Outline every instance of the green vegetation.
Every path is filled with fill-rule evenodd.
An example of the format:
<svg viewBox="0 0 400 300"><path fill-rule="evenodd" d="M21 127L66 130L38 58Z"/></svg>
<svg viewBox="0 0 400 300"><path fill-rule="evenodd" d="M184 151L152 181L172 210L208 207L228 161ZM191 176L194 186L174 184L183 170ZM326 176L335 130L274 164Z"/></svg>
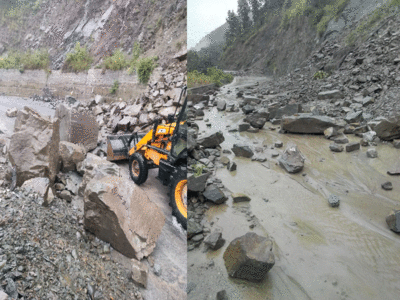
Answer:
<svg viewBox="0 0 400 300"><path fill-rule="evenodd" d="M326 30L329 22L333 19L338 19L340 15L348 4L350 0L331 0L329 4L326 4L326 1L314 3L312 7L309 0L293 0L290 7L282 12L281 28L287 28L292 20L300 16L304 15L309 16L311 23L316 29L319 36L321 36Z"/></svg>
<svg viewBox="0 0 400 300"><path fill-rule="evenodd" d="M313 78L317 80L322 79L323 79L329 76L328 73L327 73L323 71L318 71L314 74Z"/></svg>
<svg viewBox="0 0 400 300"><path fill-rule="evenodd" d="M158 59L158 57L149 57L138 60L136 64L136 71L139 77L139 81L142 83L147 83L149 80L152 72L155 68L156 66L156 62Z"/></svg>
<svg viewBox="0 0 400 300"><path fill-rule="evenodd" d="M33 70L36 69L42 69L48 71L49 69L49 53L45 50L37 50L33 51L28 51L24 53L15 51L10 53L7 57L0 57L0 69L16 69L22 72L27 69Z"/></svg>
<svg viewBox="0 0 400 300"><path fill-rule="evenodd" d="M111 88L109 92L112 94L115 94L117 91L119 87L119 82L118 80L114 80L113 86Z"/></svg>
<svg viewBox="0 0 400 300"><path fill-rule="evenodd" d="M105 69L109 69L114 71L119 70L121 70L128 66L128 62L124 54L121 49L117 49L112 56L107 57L104 62L104 67Z"/></svg>
<svg viewBox="0 0 400 300"><path fill-rule="evenodd" d="M69 53L67 53L67 55L63 68L64 71L76 72L80 72L89 69L93 61L93 58L88 51L86 47L86 46L82 48L79 42L77 42L73 51Z"/></svg>
<svg viewBox="0 0 400 300"><path fill-rule="evenodd" d="M211 84L213 83L219 86L232 82L234 77L230 74L225 73L221 70L220 70L215 67L211 67L213 68L208 68L207 73L205 74L195 70L188 73L188 88L196 86Z"/></svg>
<svg viewBox="0 0 400 300"><path fill-rule="evenodd" d="M345 41L348 46L354 46L358 40L365 40L368 34L379 22L392 13L396 13L400 5L400 0L393 0L388 2L374 10L368 17L367 19L363 21L347 36Z"/></svg>
<svg viewBox="0 0 400 300"><path fill-rule="evenodd" d="M139 58L143 51L142 50L139 43L137 42L135 42L132 51L132 57L128 64L129 66L128 70L128 74L130 75L136 70L136 66Z"/></svg>
<svg viewBox="0 0 400 300"><path fill-rule="evenodd" d="M197 177L201 175L202 175L203 171L203 169L206 167L202 164L193 164L192 167L194 170L195 171L194 176Z"/></svg>

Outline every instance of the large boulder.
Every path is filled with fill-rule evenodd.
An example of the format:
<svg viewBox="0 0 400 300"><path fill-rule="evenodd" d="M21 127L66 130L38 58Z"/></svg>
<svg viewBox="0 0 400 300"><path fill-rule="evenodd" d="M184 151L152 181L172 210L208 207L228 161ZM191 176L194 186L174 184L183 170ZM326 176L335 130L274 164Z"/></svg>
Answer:
<svg viewBox="0 0 400 300"><path fill-rule="evenodd" d="M80 162L82 162L85 158L85 150L82 146L71 143L70 142L62 141L59 145L59 149L60 155L62 162L62 167L64 172L67 172L76 170L76 165Z"/></svg>
<svg viewBox="0 0 400 300"><path fill-rule="evenodd" d="M151 202L144 191L130 180L114 176L110 176L99 179L93 179L87 185L84 196L84 225L86 229L94 234L99 238L111 244L113 248L130 258L135 258L139 260L151 254L156 245L156 242L165 222L165 218L159 207L155 203Z"/></svg>
<svg viewBox="0 0 400 300"><path fill-rule="evenodd" d="M118 165L101 158L100 157L90 153L88 153L86 159L82 162L77 164L77 171L83 174L83 178L78 190L78 195L83 196L88 182L94 179L100 179L105 177L114 176L120 177L120 169Z"/></svg>
<svg viewBox="0 0 400 300"><path fill-rule="evenodd" d="M281 123L282 129L289 132L294 133L319 134L323 134L326 129L330 127L337 127L335 119L329 117L323 116L318 116L304 113L297 116L291 116L283 117Z"/></svg>
<svg viewBox="0 0 400 300"><path fill-rule="evenodd" d="M370 125L371 129L376 132L377 136L381 139L387 141L400 138L400 116L396 116L398 117L390 119L381 118L380 120L369 122L368 125Z"/></svg>
<svg viewBox="0 0 400 300"><path fill-rule="evenodd" d="M388 216L386 218L386 222L390 229L395 232L398 233L400 232L400 210L392 210Z"/></svg>
<svg viewBox="0 0 400 300"><path fill-rule="evenodd" d="M55 117L60 119L60 123L59 130L60 141L65 141L73 143L82 145L85 149L85 151L89 151L94 149L97 147L99 127L95 115L90 111L79 111L75 108L69 107L61 104L56 108Z"/></svg>
<svg viewBox="0 0 400 300"><path fill-rule="evenodd" d="M199 144L206 148L214 148L221 144L221 143L225 141L225 139L222 132L217 132L210 135L204 137L198 140L198 144Z"/></svg>
<svg viewBox="0 0 400 300"><path fill-rule="evenodd" d="M297 173L299 172L303 169L304 165L304 161L305 159L295 144L290 144L286 149L279 160L278 160L281 167L285 169L287 172L292 173Z"/></svg>
<svg viewBox="0 0 400 300"><path fill-rule="evenodd" d="M196 176L193 174L189 176L188 177L188 189L191 191L196 192L200 192L204 191L208 177L212 174L210 173L206 173L199 176Z"/></svg>
<svg viewBox="0 0 400 300"><path fill-rule="evenodd" d="M18 112L14 128L14 133L11 138L9 151L8 151L11 164L16 167L17 181L17 186L21 186L23 182L32 178L41 177L48 177L53 184L59 169L59 119L51 120L50 118L44 117L34 110L25 106L24 109Z"/></svg>
<svg viewBox="0 0 400 300"><path fill-rule="evenodd" d="M231 242L225 251L223 257L228 274L232 277L257 282L263 280L270 269L274 266L275 262L274 255L272 251L273 247L273 242L268 238L260 236L253 232L249 232L243 236L237 238Z"/></svg>

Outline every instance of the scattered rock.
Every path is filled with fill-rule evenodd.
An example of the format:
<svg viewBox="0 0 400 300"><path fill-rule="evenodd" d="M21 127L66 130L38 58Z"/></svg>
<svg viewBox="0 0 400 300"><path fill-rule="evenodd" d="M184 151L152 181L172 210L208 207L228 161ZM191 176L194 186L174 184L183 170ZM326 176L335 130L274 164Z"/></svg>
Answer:
<svg viewBox="0 0 400 300"><path fill-rule="evenodd" d="M202 192L204 191L207 180L210 175L210 173L206 173L199 176L191 175L188 178L188 188L190 191L197 192Z"/></svg>
<svg viewBox="0 0 400 300"><path fill-rule="evenodd" d="M221 144L221 143L225 141L225 139L222 133L223 132L217 132L202 138L198 140L198 144L199 144L206 148L214 148Z"/></svg>
<svg viewBox="0 0 400 300"><path fill-rule="evenodd" d="M206 237L204 240L204 244L208 246L211 249L215 251L219 249L223 246L225 241L222 237L222 233L219 231L215 230L207 236Z"/></svg>
<svg viewBox="0 0 400 300"><path fill-rule="evenodd" d="M131 277L134 282L140 285L145 288L147 288L147 283L148 275L149 271L148 266L141 262L134 259L131 260L132 264L132 266L131 264L132 270Z"/></svg>
<svg viewBox="0 0 400 300"><path fill-rule="evenodd" d="M376 149L374 148L370 148L372 149L368 149L366 153L367 157L370 158L374 158L378 157L378 154Z"/></svg>
<svg viewBox="0 0 400 300"><path fill-rule="evenodd" d="M225 251L223 257L228 274L232 277L252 281L260 281L264 279L268 271L274 266L275 262L274 255L272 251L273 247L273 243L270 239L260 236L255 233L250 232L238 238L237 238L231 242Z"/></svg>
<svg viewBox="0 0 400 300"><path fill-rule="evenodd" d="M376 132L377 136L381 139L387 141L400 138L400 116L396 116L398 117L388 120L390 119L381 118L383 119L376 121L372 121L368 123L372 129L372 130Z"/></svg>
<svg viewBox="0 0 400 300"><path fill-rule="evenodd" d="M276 148L280 148L283 147L283 142L279 141L276 141L274 144L274 145Z"/></svg>
<svg viewBox="0 0 400 300"><path fill-rule="evenodd" d="M399 233L400 231L400 210L392 210L388 216L386 218L386 222L391 230L397 233Z"/></svg>
<svg viewBox="0 0 400 300"><path fill-rule="evenodd" d="M340 204L340 198L338 196L334 195L330 194L332 195L329 195L328 202L331 207L338 207Z"/></svg>
<svg viewBox="0 0 400 300"><path fill-rule="evenodd" d="M236 156L241 157L251 158L254 154L250 147L243 144L234 144L232 150Z"/></svg>
<svg viewBox="0 0 400 300"><path fill-rule="evenodd" d="M204 197L208 200L216 204L220 204L224 203L227 199L224 193L219 189L217 185L213 184L212 184L207 187L206 188L203 194Z"/></svg>
<svg viewBox="0 0 400 300"><path fill-rule="evenodd" d="M250 197L247 196L247 195L240 193L234 193L232 194L233 202L235 203L242 202L246 202L251 201Z"/></svg>
<svg viewBox="0 0 400 300"><path fill-rule="evenodd" d="M217 103L217 110L220 111L224 111L226 108L226 101L224 100L218 100Z"/></svg>
<svg viewBox="0 0 400 300"><path fill-rule="evenodd" d="M293 144L288 146L279 160L278 160L281 167L285 169L287 172L292 173L297 173L299 172L303 169L304 165L304 161L305 159L299 150L296 145Z"/></svg>
<svg viewBox="0 0 400 300"><path fill-rule="evenodd" d="M357 150L361 149L360 148L360 143L356 142L352 142L354 143L350 143L346 145L346 152L351 152Z"/></svg>
<svg viewBox="0 0 400 300"><path fill-rule="evenodd" d="M7 117L12 118L16 117L17 116L18 110L15 106L14 108L11 108L7 109L6 113Z"/></svg>
<svg viewBox="0 0 400 300"><path fill-rule="evenodd" d="M51 202L49 198L48 200L48 195L50 188L50 181L48 178L44 177L36 177L38 178L33 178L25 181L21 187L23 189L34 192L38 193L38 195L44 199L44 201L43 205L48 206Z"/></svg>
<svg viewBox="0 0 400 300"><path fill-rule="evenodd" d="M331 143L329 146L330 150L333 152L342 152L344 149L344 147L340 145L335 143Z"/></svg>
<svg viewBox="0 0 400 300"><path fill-rule="evenodd" d="M339 90L329 90L331 91L320 92L318 95L318 99L322 100L331 99L340 99L344 96L342 94Z"/></svg>
<svg viewBox="0 0 400 300"><path fill-rule="evenodd" d="M246 131L250 128L250 124L248 123L242 123L238 125L238 131L241 132Z"/></svg>
<svg viewBox="0 0 400 300"><path fill-rule="evenodd" d="M232 162L228 163L227 167L228 171L233 172L231 171L236 171L237 167L236 163L235 162Z"/></svg>
<svg viewBox="0 0 400 300"><path fill-rule="evenodd" d="M392 190L393 188L393 186L391 182L386 182L381 184L382 189L387 190Z"/></svg>
<svg viewBox="0 0 400 300"><path fill-rule="evenodd" d="M226 290L221 290L223 291L220 291L217 293L216 300L229 300L229 298L227 294Z"/></svg>

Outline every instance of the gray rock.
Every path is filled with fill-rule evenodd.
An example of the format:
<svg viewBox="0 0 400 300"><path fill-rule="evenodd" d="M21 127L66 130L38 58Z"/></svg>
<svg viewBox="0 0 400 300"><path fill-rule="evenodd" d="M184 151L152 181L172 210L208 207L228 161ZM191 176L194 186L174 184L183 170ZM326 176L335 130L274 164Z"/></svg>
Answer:
<svg viewBox="0 0 400 300"><path fill-rule="evenodd" d="M214 148L221 144L221 143L225 141L225 139L222 132L217 132L202 138L198 140L198 144L199 144L206 148Z"/></svg>
<svg viewBox="0 0 400 300"><path fill-rule="evenodd" d="M374 158L378 157L378 154L375 148L370 148L372 149L368 149L366 153L367 157L370 158Z"/></svg>
<svg viewBox="0 0 400 300"><path fill-rule="evenodd" d="M344 149L344 147L338 144L334 143L333 143L329 145L330 150L333 152L342 152Z"/></svg>
<svg viewBox="0 0 400 300"><path fill-rule="evenodd" d="M67 190L64 190L60 193L59 193L58 197L65 200L70 203L72 201L72 197L71 193Z"/></svg>
<svg viewBox="0 0 400 300"><path fill-rule="evenodd" d="M276 141L274 144L274 145L276 148L280 148L283 147L283 142L281 141Z"/></svg>
<svg viewBox="0 0 400 300"><path fill-rule="evenodd" d="M229 298L227 294L226 290L221 290L223 291L220 291L217 293L216 300L229 300Z"/></svg>
<svg viewBox="0 0 400 300"><path fill-rule="evenodd" d="M392 119L387 119L383 118L380 120L376 121L372 121L368 123L372 129L372 130L376 132L377 136L381 139L387 141L400 138L400 117L398 116Z"/></svg>
<svg viewBox="0 0 400 300"><path fill-rule="evenodd" d="M6 113L7 117L12 118L16 117L17 116L18 110L15 106L14 108L11 108L7 109Z"/></svg>
<svg viewBox="0 0 400 300"><path fill-rule="evenodd" d="M348 138L344 135L343 135L333 138L333 141L338 144L345 144L349 143L349 142Z"/></svg>
<svg viewBox="0 0 400 300"><path fill-rule="evenodd" d="M0 300L9 300L9 299L8 295L4 292L0 290Z"/></svg>
<svg viewBox="0 0 400 300"><path fill-rule="evenodd" d="M250 147L243 144L234 144L232 150L236 156L241 157L251 158L254 154Z"/></svg>
<svg viewBox="0 0 400 300"><path fill-rule="evenodd" d="M323 116L317 116L310 114L300 114L297 116L282 117L281 124L283 130L294 133L306 133L323 134L326 129L330 127L336 127L335 119L329 117Z"/></svg>
<svg viewBox="0 0 400 300"><path fill-rule="evenodd" d="M141 262L134 259L132 259L131 262L132 263L131 268L132 274L131 272L131 277L134 282L145 288L147 288L147 283L148 273L149 271L148 266Z"/></svg>
<svg viewBox="0 0 400 300"><path fill-rule="evenodd" d="M220 249L223 245L225 241L222 237L222 233L219 231L215 230L207 236L206 237L204 240L204 244L208 246L211 249L215 251L216 250Z"/></svg>
<svg viewBox="0 0 400 300"><path fill-rule="evenodd" d="M220 111L224 111L226 108L226 101L224 100L218 100L217 103L217 110Z"/></svg>
<svg viewBox="0 0 400 300"><path fill-rule="evenodd" d="M281 167L285 169L287 172L292 173L297 173L301 171L303 169L304 165L304 160L305 160L303 156L299 150L296 145L293 144L288 146L281 157L278 161Z"/></svg>
<svg viewBox="0 0 400 300"><path fill-rule="evenodd" d="M210 173L206 173L199 176L191 175L188 178L188 189L191 191L196 192L200 192L204 191L207 180L210 175Z"/></svg>
<svg viewBox="0 0 400 300"><path fill-rule="evenodd" d="M187 231L187 235L188 239L190 239L194 236L203 232L203 228L200 224L196 222L192 219L189 218L188 221Z"/></svg>
<svg viewBox="0 0 400 300"><path fill-rule="evenodd" d="M227 199L224 193L219 189L217 185L213 184L209 185L211 186L206 187L205 192L204 190L203 196L208 200L216 204L220 204L224 203Z"/></svg>
<svg viewBox="0 0 400 300"><path fill-rule="evenodd" d="M360 122L362 119L362 111L359 111L355 112L351 112L346 115L345 120L345 121L349 123L353 123Z"/></svg>
<svg viewBox="0 0 400 300"><path fill-rule="evenodd" d="M360 143L356 142L352 142L354 143L350 143L346 145L346 152L351 152L357 150L361 149L360 148Z"/></svg>
<svg viewBox="0 0 400 300"><path fill-rule="evenodd" d="M399 149L400 149L400 140L393 140L393 144L394 148Z"/></svg>
<svg viewBox="0 0 400 300"><path fill-rule="evenodd" d="M249 197L246 195L242 193L234 193L232 194L233 202L236 203L243 202L247 202L251 201L250 197Z"/></svg>
<svg viewBox="0 0 400 300"><path fill-rule="evenodd" d="M320 92L318 95L318 99L322 100L331 99L341 99L343 97L341 92L338 90L332 90L328 91Z"/></svg>
<svg viewBox="0 0 400 300"><path fill-rule="evenodd" d="M291 116L295 114L300 113L302 112L302 108L300 104L289 104L281 108L273 107L269 109L269 118L274 119L280 119L284 116Z"/></svg>
<svg viewBox="0 0 400 300"><path fill-rule="evenodd" d="M386 182L381 184L382 189L387 190L392 190L393 188L393 186L391 182Z"/></svg>
<svg viewBox="0 0 400 300"><path fill-rule="evenodd" d="M250 124L248 123L240 123L238 126L238 131L241 132L246 131L250 128Z"/></svg>
<svg viewBox="0 0 400 300"><path fill-rule="evenodd" d="M397 233L399 233L400 231L400 210L392 210L388 216L386 218L386 222L391 230Z"/></svg>
<svg viewBox="0 0 400 300"><path fill-rule="evenodd" d="M247 116L244 120L244 121L250 123L251 126L258 129L262 129L266 122L267 122L267 118L262 114L258 113Z"/></svg>
<svg viewBox="0 0 400 300"><path fill-rule="evenodd" d="M332 195L329 195L328 202L331 207L338 207L340 204L340 198L338 196L334 195L330 194Z"/></svg>
<svg viewBox="0 0 400 300"><path fill-rule="evenodd" d="M336 128L334 127L331 127L327 128L324 132L324 136L328 139L332 139L330 138L334 137L338 135L338 132Z"/></svg>
<svg viewBox="0 0 400 300"><path fill-rule="evenodd" d="M18 298L18 294L17 287L14 281L10 278L6 278L5 280L7 284L5 290L5 291L11 299L16 299Z"/></svg>
<svg viewBox="0 0 400 300"><path fill-rule="evenodd" d="M255 110L255 107L250 105L246 105L242 107L242 111L246 114L249 114Z"/></svg>
<svg viewBox="0 0 400 300"><path fill-rule="evenodd" d="M233 172L231 171L236 171L237 167L236 163L235 162L232 162L228 163L227 167L228 171Z"/></svg>
<svg viewBox="0 0 400 300"><path fill-rule="evenodd" d="M249 232L243 236L237 238L231 242L225 251L223 257L226 268L229 276L250 281L258 282L264 279L268 271L274 266L275 262L274 255L272 251L273 247L273 242L268 238L260 236L253 232Z"/></svg>
<svg viewBox="0 0 400 300"><path fill-rule="evenodd" d="M62 168L63 172L67 172L76 170L76 165L81 162L85 159L85 150L82 146L78 145L65 141L61 141L59 144L59 149L60 157L62 161Z"/></svg>

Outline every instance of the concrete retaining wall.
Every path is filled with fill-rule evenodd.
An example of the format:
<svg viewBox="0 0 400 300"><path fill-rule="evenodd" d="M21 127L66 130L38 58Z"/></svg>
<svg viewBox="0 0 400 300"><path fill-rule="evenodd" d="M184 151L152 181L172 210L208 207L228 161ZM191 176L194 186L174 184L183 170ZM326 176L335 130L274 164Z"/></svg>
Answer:
<svg viewBox="0 0 400 300"><path fill-rule="evenodd" d="M207 92L216 88L216 85L214 84L208 84L210 85L205 85L197 87L189 88L188 91L189 94L203 94Z"/></svg>
<svg viewBox="0 0 400 300"><path fill-rule="evenodd" d="M61 71L53 71L48 76L44 70L26 70L23 74L16 70L10 70L0 69L0 94L3 93L8 96L12 96L29 97L35 94L39 95L43 95L43 88L48 88L55 96L64 97L71 94L80 101L85 102L93 98L97 94L102 95L109 99L116 98L121 98L125 100L137 97L146 90L147 85L140 84L136 74L129 75L124 71L107 71L103 75L101 69L91 69L87 72L83 73L61 73ZM115 95L111 95L109 91L115 80L118 80L120 84L118 91ZM161 71L158 67L153 73L150 79L150 83L155 80L160 76Z"/></svg>

